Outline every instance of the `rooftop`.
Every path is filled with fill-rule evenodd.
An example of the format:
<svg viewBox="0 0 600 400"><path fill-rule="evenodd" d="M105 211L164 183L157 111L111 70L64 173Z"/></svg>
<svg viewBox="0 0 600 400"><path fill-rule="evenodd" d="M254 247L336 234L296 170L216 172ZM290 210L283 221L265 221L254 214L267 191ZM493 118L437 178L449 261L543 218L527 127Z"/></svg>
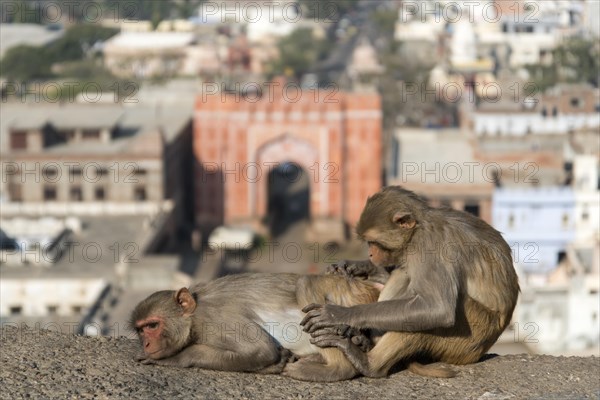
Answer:
<svg viewBox="0 0 600 400"><path fill-rule="evenodd" d="M439 399L501 399L518 398L561 399L566 398L597 399L600 393L598 377L600 362L599 357L562 357L519 355L490 357L486 360L472 365L451 367L458 371L458 376L450 379L426 378L403 371L394 373L387 379L358 378L350 381L324 384L295 381L281 376L211 371L194 368L180 368L143 365L132 360L140 345L131 338L131 333L121 329L114 332L114 337L95 338L75 336L48 330L16 329L6 324L0 332L2 345L0 377L3 397L82 398L186 398L235 399L297 399L301 398L344 399L368 398L381 400L402 398Z"/></svg>
<svg viewBox="0 0 600 400"><path fill-rule="evenodd" d="M112 277L114 273L115 258L129 256L132 262L141 259L144 252L142 238L147 231L144 227L145 216L121 216L115 217L106 216L96 217L80 217L83 229L78 233L74 233L69 240L70 245L65 251L60 259L50 268L38 268L34 266L12 267L1 267L2 279L50 279L94 277Z"/></svg>
<svg viewBox="0 0 600 400"><path fill-rule="evenodd" d="M153 50L164 49L168 49L176 47L183 47L189 45L194 41L195 37L194 33L184 32L123 32L106 41L105 49L116 48L128 48L137 50L144 49Z"/></svg>
<svg viewBox="0 0 600 400"><path fill-rule="evenodd" d="M93 129L110 128L118 126L121 134L109 142L85 141L55 145L43 150L48 153L61 154L111 154L131 151L131 140L147 135L155 135L160 132L167 142L174 140L181 131L191 120L193 102L188 103L173 103L162 106L158 104L141 104L130 107L126 107L120 104L91 104L73 103L64 105L48 103L37 104L17 103L5 103L0 110L0 151L3 153L8 150L8 138L10 129L37 129L49 124L59 130L64 129Z"/></svg>
<svg viewBox="0 0 600 400"><path fill-rule="evenodd" d="M0 26L0 58L12 47L20 45L43 46L61 37L64 33L64 29L54 30L44 26L36 24L29 24L25 23L11 24L2 23Z"/></svg>

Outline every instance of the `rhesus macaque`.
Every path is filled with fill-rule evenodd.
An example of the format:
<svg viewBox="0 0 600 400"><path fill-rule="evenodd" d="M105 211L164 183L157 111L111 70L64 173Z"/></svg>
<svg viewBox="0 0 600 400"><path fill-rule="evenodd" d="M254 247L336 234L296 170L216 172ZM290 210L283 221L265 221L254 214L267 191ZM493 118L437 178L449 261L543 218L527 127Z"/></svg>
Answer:
<svg viewBox="0 0 600 400"><path fill-rule="evenodd" d="M217 370L268 373L279 373L299 380L316 381L337 381L351 378L357 375L355 368L337 348L320 349L309 342L310 336L302 331L299 323L303 315L301 308L311 303L331 303L349 307L359 304L377 301L382 286L363 280L333 275L302 276L293 274L248 273L223 277L208 283L196 285L189 289L183 288L177 291L161 291L154 293L137 305L131 316L131 326L138 334L144 352L136 358L143 363L187 367L192 366ZM333 329L333 333L347 338L362 351L370 345L367 336L340 326ZM296 355L301 359L291 363Z"/></svg>
<svg viewBox="0 0 600 400"><path fill-rule="evenodd" d="M458 365L477 362L493 344L509 323L518 298L519 286L509 246L498 232L482 220L467 213L446 208L433 208L415 194L399 187L388 187L368 199L356 228L357 234L369 244L369 261L355 263L349 262L333 269L338 273L367 277L376 276L384 282L387 272L382 267L392 271L376 303L348 307L330 304L314 304L303 308L307 314L301 323L312 336L311 342L322 347L335 347L341 349L360 373L371 378L385 376L394 365L401 361L407 362L424 355L430 359ZM335 335L335 327L348 326L359 329L374 329L385 332L373 348L366 354L345 338Z"/></svg>

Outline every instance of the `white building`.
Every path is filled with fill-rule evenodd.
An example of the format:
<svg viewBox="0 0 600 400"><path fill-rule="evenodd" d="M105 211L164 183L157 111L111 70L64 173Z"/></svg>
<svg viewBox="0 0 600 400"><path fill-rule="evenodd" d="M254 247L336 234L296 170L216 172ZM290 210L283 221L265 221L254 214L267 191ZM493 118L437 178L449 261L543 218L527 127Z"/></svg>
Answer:
<svg viewBox="0 0 600 400"><path fill-rule="evenodd" d="M516 264L526 273L547 273L556 267L561 259L566 255L567 245L575 239L575 197L573 191L570 187L544 187L542 188L497 188L493 195L492 216L493 226L502 233L504 237L513 250L513 257Z"/></svg>
<svg viewBox="0 0 600 400"><path fill-rule="evenodd" d="M26 218L20 217L0 219L0 241L2 245L0 249L0 266L19 266L28 265L40 267L49 267L59 260L66 247L72 233L79 233L81 229L81 222L75 216L62 219L52 217L34 218Z"/></svg>
<svg viewBox="0 0 600 400"><path fill-rule="evenodd" d="M598 170L598 157L591 155L579 155L575 157L573 177L573 185L575 196L575 211L576 241L582 243L592 244L595 240L596 244L600 238L600 186Z"/></svg>
<svg viewBox="0 0 600 400"><path fill-rule="evenodd" d="M473 115L474 129L478 135L499 135L522 136L529 134L565 134L569 132L584 129L591 129L600 127L600 117L599 113L549 116L544 116L538 112L532 112L524 111L514 112L500 111L498 112L478 112Z"/></svg>
<svg viewBox="0 0 600 400"><path fill-rule="evenodd" d="M155 76L169 76L181 74L188 70L200 71L201 65L189 65L194 61L203 59L197 56L197 51L193 51L196 38L194 34L189 32L123 32L114 36L106 42L103 49L105 66L117 76L133 76L143 78Z"/></svg>
<svg viewBox="0 0 600 400"><path fill-rule="evenodd" d="M4 278L0 281L0 317L15 320L22 318L37 318L81 316L97 299L101 292L106 287L107 281L101 278L74 278L70 277L58 278L45 277L36 279ZM77 317L74 322L78 322Z"/></svg>
<svg viewBox="0 0 600 400"><path fill-rule="evenodd" d="M278 1L244 2L226 0L219 2L205 2L200 5L197 17L190 20L199 25L208 25L231 24L245 27L246 33L250 42L259 41L269 36L279 37L288 35L297 28L302 19L302 15L299 11L295 2L290 0Z"/></svg>
<svg viewBox="0 0 600 400"><path fill-rule="evenodd" d="M600 301L597 284L594 288L587 285L583 275L579 275L559 284L549 284L543 287L534 287L522 286L522 292L519 303L515 312L514 327L519 340L526 344L537 353L551 354L598 355L599 349L600 327L598 320L600 313ZM597 272L594 277L598 283Z"/></svg>
<svg viewBox="0 0 600 400"><path fill-rule="evenodd" d="M600 126L600 95L598 90L586 84L560 84L547 90L543 95L522 100L522 96L517 97L517 93L509 88L500 94L500 98L482 104L471 115L474 131L479 136L523 136L529 134L551 135L564 134L581 130L597 130Z"/></svg>
<svg viewBox="0 0 600 400"><path fill-rule="evenodd" d="M593 155L578 155L574 157L572 187L498 191L494 197L494 224L503 234L512 247L519 273L522 293L515 314L513 327L516 339L524 343L537 353L572 355L598 355L600 351L600 295L600 225L600 193L598 189L598 157ZM528 250L522 243L529 244ZM527 261L540 261L533 264Z"/></svg>

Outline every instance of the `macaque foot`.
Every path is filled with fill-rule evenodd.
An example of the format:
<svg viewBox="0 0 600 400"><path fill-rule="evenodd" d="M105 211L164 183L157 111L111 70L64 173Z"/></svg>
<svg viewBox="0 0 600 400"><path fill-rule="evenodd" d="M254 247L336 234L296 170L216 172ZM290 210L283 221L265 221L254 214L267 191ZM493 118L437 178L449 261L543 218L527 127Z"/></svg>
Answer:
<svg viewBox="0 0 600 400"><path fill-rule="evenodd" d="M284 369L281 375L297 380L313 382L333 382L350 379L356 376L356 371L352 368L342 368L338 365L332 364L327 364L323 358L318 354L315 354L300 358L297 362L287 364Z"/></svg>
<svg viewBox="0 0 600 400"><path fill-rule="evenodd" d="M364 352L368 352L373 348L374 344L369 335L366 334L362 331L356 328L352 328L345 334L350 338L351 342L359 348Z"/></svg>
<svg viewBox="0 0 600 400"><path fill-rule="evenodd" d="M313 344L319 347L334 347L342 351L358 372L365 376L374 377L369 370L368 365L368 359L366 353L358 346L353 342L352 338L344 337L327 333L325 330L321 330L314 333L310 341Z"/></svg>
<svg viewBox="0 0 600 400"><path fill-rule="evenodd" d="M281 347L279 349L280 353L279 360L277 363L270 365L255 372L262 374L281 374L288 363L293 363L299 358L295 355L288 349Z"/></svg>
<svg viewBox="0 0 600 400"><path fill-rule="evenodd" d="M338 337L341 339L350 339L351 343L355 345L359 348L364 352L368 352L373 346L373 343L369 336L364 332L357 328L353 328L346 325L340 325L340 326L324 328L316 331L312 335L314 337L327 335L333 337Z"/></svg>

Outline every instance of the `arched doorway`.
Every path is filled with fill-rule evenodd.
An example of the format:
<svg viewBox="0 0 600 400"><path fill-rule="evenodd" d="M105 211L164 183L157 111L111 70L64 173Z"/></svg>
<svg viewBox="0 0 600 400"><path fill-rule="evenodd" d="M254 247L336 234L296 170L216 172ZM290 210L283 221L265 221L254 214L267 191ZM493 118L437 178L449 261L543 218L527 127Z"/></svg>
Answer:
<svg viewBox="0 0 600 400"><path fill-rule="evenodd" d="M275 237L280 235L286 231L294 224L304 220L308 220L310 216L310 189L309 178L307 172L297 164L292 162L285 162L280 164L269 173L267 185L267 223L272 235Z"/></svg>

